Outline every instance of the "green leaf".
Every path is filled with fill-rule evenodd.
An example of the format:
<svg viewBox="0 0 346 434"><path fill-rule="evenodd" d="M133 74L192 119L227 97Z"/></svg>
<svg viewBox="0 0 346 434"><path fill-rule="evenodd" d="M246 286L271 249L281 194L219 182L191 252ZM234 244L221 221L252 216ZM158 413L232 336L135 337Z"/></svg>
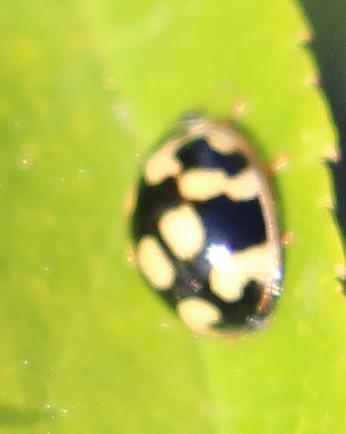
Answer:
<svg viewBox="0 0 346 434"><path fill-rule="evenodd" d="M0 345L0 432L22 434L35 433L216 434L292 434L345 433L346 427L343 404L346 374L345 355L344 299L335 277L342 261L340 242L328 207L332 202L329 177L322 160L334 149L335 138L323 97L315 84L316 72L309 53L302 46L308 30L295 5L286 0L184 1L180 0L116 2L110 0L65 2L13 0L1 6L0 191L1 262ZM185 110L202 110L216 118L233 117L251 136L267 164L281 154L288 155L288 166L275 177L280 201L282 228L293 232L294 242L285 252L285 292L269 328L233 343L193 336L163 304L149 291L126 259L127 231L123 208L126 194L137 173L144 154Z"/></svg>

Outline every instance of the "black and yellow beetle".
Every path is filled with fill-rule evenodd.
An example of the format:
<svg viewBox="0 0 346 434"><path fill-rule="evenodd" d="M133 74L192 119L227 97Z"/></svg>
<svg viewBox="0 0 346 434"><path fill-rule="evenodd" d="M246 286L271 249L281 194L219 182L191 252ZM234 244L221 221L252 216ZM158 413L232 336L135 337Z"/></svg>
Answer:
<svg viewBox="0 0 346 434"><path fill-rule="evenodd" d="M135 249L136 262L141 273L149 284L167 301L174 307L183 321L196 332L211 335L229 335L237 330L256 328L265 321L281 291L282 260L280 239L274 200L266 174L244 136L228 124L194 116L182 120L145 162L136 190L135 201L131 218L131 232Z"/></svg>

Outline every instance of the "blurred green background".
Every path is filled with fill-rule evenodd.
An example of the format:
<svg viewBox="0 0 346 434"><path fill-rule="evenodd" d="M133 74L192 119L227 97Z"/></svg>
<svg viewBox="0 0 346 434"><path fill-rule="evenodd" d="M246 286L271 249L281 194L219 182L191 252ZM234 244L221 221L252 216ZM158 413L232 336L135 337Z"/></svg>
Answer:
<svg viewBox="0 0 346 434"><path fill-rule="evenodd" d="M0 5L0 267L0 433L21 434L112 434L212 434L344 434L346 430L344 411L346 361L345 301L336 278L344 263L339 234L330 211L333 201L329 172L322 161L336 149L337 135L323 94L318 87L318 75L306 44L310 31L297 4L287 0L233 0L194 0L70 1L16 0ZM194 337L146 287L128 262L124 200L148 150L185 110L202 110L214 117L231 117L248 132L264 161L269 162L281 154L289 156L288 166L275 177L280 203L281 229L293 231L295 241L285 253L285 293L269 328L233 343ZM345 32L343 24L346 12L341 0L329 3L307 0L305 6L316 28L315 48L338 127L343 129ZM340 207L343 201L342 189L338 188ZM342 174L342 164L335 173Z"/></svg>

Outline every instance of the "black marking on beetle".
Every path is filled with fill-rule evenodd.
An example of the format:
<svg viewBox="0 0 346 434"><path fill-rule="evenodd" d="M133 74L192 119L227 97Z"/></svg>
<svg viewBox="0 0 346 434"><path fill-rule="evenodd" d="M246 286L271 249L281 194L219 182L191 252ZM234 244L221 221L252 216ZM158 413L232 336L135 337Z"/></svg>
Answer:
<svg viewBox="0 0 346 434"><path fill-rule="evenodd" d="M254 199L247 201L234 201L222 195L204 202L195 202L194 205L203 222L204 227L206 231L206 245L220 244L226 246L231 252L245 249L263 243L266 239L266 231L264 218L261 205L258 199Z"/></svg>
<svg viewBox="0 0 346 434"><path fill-rule="evenodd" d="M235 151L227 155L222 154L216 151L209 146L207 140L204 138L200 137L182 146L176 153L177 158L183 163L184 169L199 168L222 169L230 176L234 176L240 173L248 166L248 162L243 153Z"/></svg>
<svg viewBox="0 0 346 434"><path fill-rule="evenodd" d="M244 288L244 296L238 301L230 303L231 302L226 302L217 297L208 289L203 295L205 299L211 302L219 308L223 316L223 320L213 326L213 328L220 329L230 328L231 326L237 327L245 325L249 325L251 319L261 319L263 316L258 314L258 307L262 296L263 286L252 279Z"/></svg>
<svg viewBox="0 0 346 434"><path fill-rule="evenodd" d="M197 258L191 261L179 261L174 257L170 257L176 270L175 292L177 299L182 299L192 295L199 295L207 283L210 270L210 264L201 253Z"/></svg>
<svg viewBox="0 0 346 434"><path fill-rule="evenodd" d="M158 236L157 224L160 217L164 213L169 209L174 208L182 204L183 202L177 188L176 182L173 178L169 177L159 184L154 186L146 184L142 177L138 190L136 206L133 214L132 229L132 233L134 238L137 243L143 236L148 234Z"/></svg>
<svg viewBox="0 0 346 434"><path fill-rule="evenodd" d="M176 301L176 296L173 289L170 289L166 290L161 290L159 294L167 305L171 308L175 308L177 300ZM150 283L148 281L148 285L151 287Z"/></svg>

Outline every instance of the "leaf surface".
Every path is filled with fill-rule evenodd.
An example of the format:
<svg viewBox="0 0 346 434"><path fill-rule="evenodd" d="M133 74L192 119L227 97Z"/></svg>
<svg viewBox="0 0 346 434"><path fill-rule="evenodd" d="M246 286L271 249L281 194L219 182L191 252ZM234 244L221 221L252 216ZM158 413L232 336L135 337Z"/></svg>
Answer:
<svg viewBox="0 0 346 434"><path fill-rule="evenodd" d="M224 1L134 0L130 3L109 0L65 2L15 0L1 6L0 130L1 236L1 275L0 432L22 434L35 433L214 434L293 434L344 433L346 429L343 404L346 374L345 353L344 301L335 277L342 260L340 243L328 206L332 203L329 176L321 160L334 149L335 137L323 96L315 85L316 73L311 57L301 45L308 30L295 5L285 0ZM269 328L233 343L192 336L146 287L126 260L127 232L123 209L125 197L146 153L177 117L189 110L201 110L216 118L232 117L249 133L263 160L269 163L282 153L288 156L289 164L275 177L280 203L281 229L293 231L294 243L285 252L285 292Z"/></svg>

